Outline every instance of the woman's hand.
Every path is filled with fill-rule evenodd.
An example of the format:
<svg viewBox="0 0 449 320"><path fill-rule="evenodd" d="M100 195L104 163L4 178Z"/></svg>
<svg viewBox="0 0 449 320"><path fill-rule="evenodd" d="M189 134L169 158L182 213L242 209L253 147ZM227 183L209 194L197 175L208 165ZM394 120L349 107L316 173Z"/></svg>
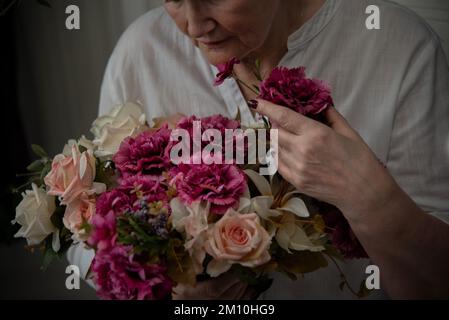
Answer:
<svg viewBox="0 0 449 320"><path fill-rule="evenodd" d="M248 287L248 285L232 274L225 274L216 278L198 282L195 287L180 284L174 288L172 296L174 300L247 300L254 299L256 293L254 289Z"/></svg>
<svg viewBox="0 0 449 320"><path fill-rule="evenodd" d="M398 188L394 180L360 136L333 107L327 109L325 116L329 126L313 120L284 107L278 106L263 100L257 100L258 104L256 108L257 112L268 117L275 128L279 130L279 147L278 170L280 174L300 191L307 195L336 206L342 211L350 222L357 222L365 219L369 212L375 212L389 201Z"/></svg>

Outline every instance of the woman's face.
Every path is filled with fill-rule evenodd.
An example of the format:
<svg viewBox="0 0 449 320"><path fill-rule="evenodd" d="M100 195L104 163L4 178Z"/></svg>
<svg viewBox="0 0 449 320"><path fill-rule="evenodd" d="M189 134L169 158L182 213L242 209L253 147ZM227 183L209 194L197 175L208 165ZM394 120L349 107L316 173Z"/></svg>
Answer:
<svg viewBox="0 0 449 320"><path fill-rule="evenodd" d="M166 0L164 5L166 10L181 31L191 38L194 44L201 49L210 63L216 65L225 62L234 57L242 59L252 52L262 48L269 37L279 5L281 0Z"/></svg>

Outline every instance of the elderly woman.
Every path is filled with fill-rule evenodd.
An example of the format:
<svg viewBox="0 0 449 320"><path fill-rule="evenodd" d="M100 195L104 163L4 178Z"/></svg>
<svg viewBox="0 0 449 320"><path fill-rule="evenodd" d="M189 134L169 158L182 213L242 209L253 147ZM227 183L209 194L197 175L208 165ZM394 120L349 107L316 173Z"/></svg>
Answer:
<svg viewBox="0 0 449 320"><path fill-rule="evenodd" d="M178 112L203 116L219 113L229 117L239 117L245 124L257 121L256 113L268 116L279 130L279 173L305 194L337 206L343 213L372 261L356 261L345 266L345 272L355 285L365 276L365 266L374 262L380 269L381 286L391 298L449 297L449 227L444 220L449 220L449 75L447 62L437 36L421 19L407 9L390 2L378 0L181 0L165 2L164 7L147 13L130 26L122 37L110 59L105 75L101 93L100 114L106 113L112 106L129 101L141 101L149 118L169 115ZM331 84L336 108L329 109L326 114L330 128L279 106L261 100L246 102L255 98L253 93L233 80L227 80L221 87L215 88L211 85L217 70L214 66L232 58L237 57L243 62L234 69L237 76L247 83L257 83L251 69L256 59L261 59L262 74L266 75L276 66L305 66L308 76L322 79ZM296 282L277 274L273 286L264 298L347 298L347 293L338 291L338 272L330 267ZM251 297L251 292L237 279L226 277L202 282L194 288L181 286L176 287L174 298L214 298L237 299ZM376 5L380 11L380 29L368 30L366 7ZM380 290L372 296L382 298L384 291Z"/></svg>

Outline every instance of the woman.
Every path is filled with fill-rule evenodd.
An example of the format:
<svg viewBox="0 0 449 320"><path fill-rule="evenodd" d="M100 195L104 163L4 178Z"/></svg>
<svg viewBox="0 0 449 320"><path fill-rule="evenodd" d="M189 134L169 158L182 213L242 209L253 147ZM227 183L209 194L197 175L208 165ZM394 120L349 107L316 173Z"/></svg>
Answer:
<svg viewBox="0 0 449 320"><path fill-rule="evenodd" d="M146 108L148 118L173 114L177 112L202 116L220 113L230 117L239 116L244 123L255 122L254 112L268 116L279 130L279 172L290 182L306 194L337 206L344 214L374 264L379 266L382 287L391 298L449 297L449 227L443 220L449 220L449 77L447 62L437 37L427 25L413 13L395 4L380 0L183 0L165 2L164 8L153 11L140 18L123 35L109 61L101 93L100 113L106 113L114 104L140 100ZM211 87L216 68L212 66L227 61L236 56L243 62L234 69L238 77L248 83L258 83L250 71L255 59L261 59L262 74L267 75L277 64L289 67L305 66L308 76L325 80L332 86L336 108L328 109L326 116L331 126L327 127L283 108L260 100L251 102L253 112L246 102L254 98L252 93L231 79L218 88ZM276 274L273 287L265 294L265 298L348 298L347 293L338 291L338 274L331 267L295 282ZM175 291L175 298L217 298L236 299L250 297L251 293L236 279L227 277L204 282L194 288L178 286ZM364 277L367 261L358 261L345 266L345 272L355 286ZM380 10L380 30L369 30L366 26L366 7L376 5ZM376 292L373 297L381 297L383 292ZM379 163L379 159L386 164L387 170Z"/></svg>

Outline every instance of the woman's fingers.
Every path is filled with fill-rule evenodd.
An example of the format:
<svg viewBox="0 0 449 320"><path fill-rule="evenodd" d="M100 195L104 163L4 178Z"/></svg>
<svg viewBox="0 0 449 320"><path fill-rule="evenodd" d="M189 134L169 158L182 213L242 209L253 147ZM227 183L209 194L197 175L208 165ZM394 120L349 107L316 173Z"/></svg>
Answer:
<svg viewBox="0 0 449 320"><path fill-rule="evenodd" d="M257 99L258 103L257 109L256 109L259 114L266 116L279 127L280 127L292 133L299 135L306 131L310 126L314 125L314 121L317 125L319 123L300 114L292 110L269 102L261 99Z"/></svg>
<svg viewBox="0 0 449 320"><path fill-rule="evenodd" d="M278 128L278 141L279 153L289 151L295 148L295 138L298 138L294 134L282 128Z"/></svg>
<svg viewBox="0 0 449 320"><path fill-rule="evenodd" d="M335 107L330 107L324 113L327 121L330 127L338 133L344 136L353 140L360 140L360 137L356 131L351 127L347 121L338 111Z"/></svg>

